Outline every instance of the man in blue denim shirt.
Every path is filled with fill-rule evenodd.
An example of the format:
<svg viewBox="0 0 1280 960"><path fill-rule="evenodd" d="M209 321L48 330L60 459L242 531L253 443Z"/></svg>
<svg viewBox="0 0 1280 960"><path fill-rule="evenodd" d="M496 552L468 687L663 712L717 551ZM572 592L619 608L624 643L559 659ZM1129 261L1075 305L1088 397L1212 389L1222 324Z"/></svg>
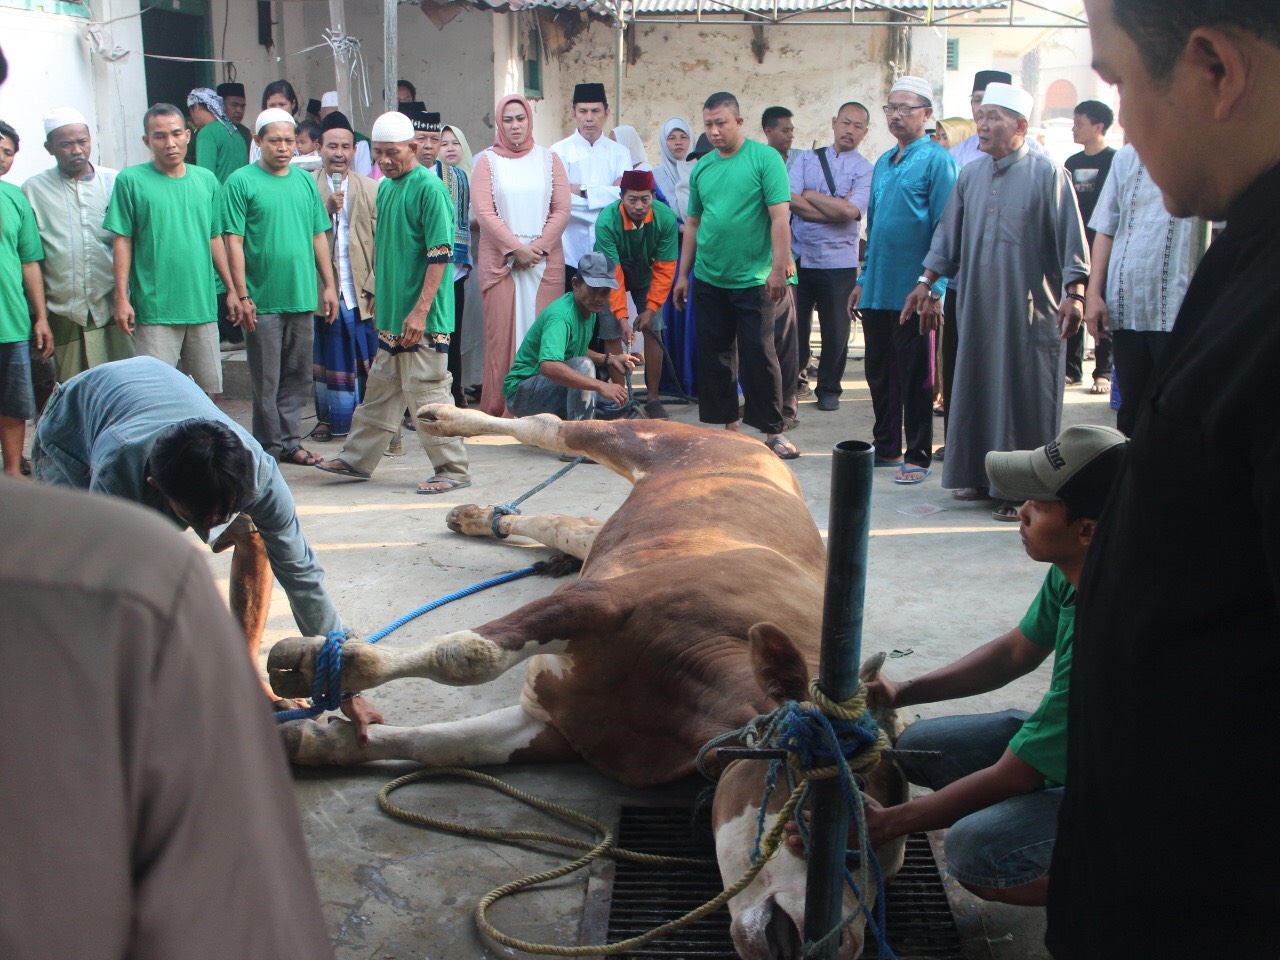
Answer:
<svg viewBox="0 0 1280 960"><path fill-rule="evenodd" d="M298 628L305 635L325 635L344 626L325 588L323 568L303 536L292 496L275 461L245 430L222 412L190 378L155 358L139 357L99 366L71 379L53 395L37 428L32 450L33 472L38 481L112 495L157 509L183 528L190 527L217 553L233 546L230 589L232 612L244 630L252 663L256 664L270 599L272 574L286 591ZM359 714L372 721L371 709L357 700L343 705L360 726Z"/></svg>

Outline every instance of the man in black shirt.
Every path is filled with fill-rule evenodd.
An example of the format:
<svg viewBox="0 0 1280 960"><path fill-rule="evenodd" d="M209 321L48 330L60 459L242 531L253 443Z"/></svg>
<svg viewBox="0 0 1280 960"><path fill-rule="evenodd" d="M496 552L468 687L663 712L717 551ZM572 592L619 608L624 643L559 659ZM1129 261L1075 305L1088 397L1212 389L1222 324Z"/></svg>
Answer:
<svg viewBox="0 0 1280 960"><path fill-rule="evenodd" d="M1091 250L1095 233L1087 227L1104 184L1110 172L1115 149L1106 145L1105 136L1114 119L1114 113L1107 105L1095 100L1086 100L1077 105L1074 112L1073 140L1084 148L1066 160L1064 165L1071 178ZM1095 346L1095 364L1091 393L1109 395L1112 363L1111 341L1099 339ZM1069 384L1079 383L1083 376L1084 352L1084 326L1067 340L1066 377Z"/></svg>
<svg viewBox="0 0 1280 960"><path fill-rule="evenodd" d="M1128 461L1100 523L1080 584L1068 725L1068 778L1051 872L1047 943L1057 958L1280 957L1280 797L1274 782L1280 726L1280 464L1280 319L1280 234L1273 219L1280 206L1280 127L1274 123L1274 104L1280 95L1280 5L1273 0L1086 0L1096 70L1122 91L1126 130L1163 193L1170 214L1228 221L1190 285L1166 350L1143 391Z"/></svg>

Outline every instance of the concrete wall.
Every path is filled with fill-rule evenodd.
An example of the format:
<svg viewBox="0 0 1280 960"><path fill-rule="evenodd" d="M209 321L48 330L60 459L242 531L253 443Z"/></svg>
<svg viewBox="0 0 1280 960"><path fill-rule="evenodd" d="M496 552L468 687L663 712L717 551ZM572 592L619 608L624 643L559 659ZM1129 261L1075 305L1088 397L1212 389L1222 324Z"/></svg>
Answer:
<svg viewBox="0 0 1280 960"><path fill-rule="evenodd" d="M9 80L0 91L0 117L14 127L21 139L21 148L7 180L17 184L54 164L43 147L44 135L42 118L51 108L70 105L85 114L95 132L94 161L117 168L142 160L146 150L128 120L136 121L146 109L142 59L133 55L111 62L91 52L93 46L84 36L89 22L83 18L0 7L0 32L9 66ZM128 18L107 26L114 43L129 51L141 48L141 27L137 18L138 0L108 0L95 8L95 19Z"/></svg>
<svg viewBox="0 0 1280 960"><path fill-rule="evenodd" d="M830 120L839 104L849 99L863 101L872 111L871 131L862 151L873 159L891 143L879 109L896 74L889 62L899 56L894 33L887 27L765 26L763 63L752 53L753 32L747 25L691 24L639 24L632 42L637 49L636 63L626 66L622 111L611 121L635 126L645 141L651 164L659 160L658 134L662 123L672 115L682 116L700 131L702 101L711 93L725 89L738 95L750 137L761 138L759 118L765 106L785 105L795 113L795 147L807 148L831 142ZM544 144L567 134L572 128L569 102L575 82L603 81L613 100L616 39L612 28L594 21L586 31L574 37L569 48L545 66L544 99L540 111L538 137ZM901 72L919 73L939 88L944 80L945 37L931 30L910 30Z"/></svg>

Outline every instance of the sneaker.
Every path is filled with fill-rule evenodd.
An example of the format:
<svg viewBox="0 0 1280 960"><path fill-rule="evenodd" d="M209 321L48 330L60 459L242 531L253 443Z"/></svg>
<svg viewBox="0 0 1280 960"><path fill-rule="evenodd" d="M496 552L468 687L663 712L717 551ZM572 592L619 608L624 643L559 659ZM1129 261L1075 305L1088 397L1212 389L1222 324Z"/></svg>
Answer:
<svg viewBox="0 0 1280 960"><path fill-rule="evenodd" d="M819 411L828 412L839 410L839 401L838 397L827 395L819 395L816 406Z"/></svg>
<svg viewBox="0 0 1280 960"><path fill-rule="evenodd" d="M667 410L660 400L653 400L646 403L643 408L646 416L650 419L663 420L669 419L669 414Z"/></svg>
<svg viewBox="0 0 1280 960"><path fill-rule="evenodd" d="M809 383L805 381L801 381L798 385L796 393L797 399L808 399L813 396L813 392Z"/></svg>

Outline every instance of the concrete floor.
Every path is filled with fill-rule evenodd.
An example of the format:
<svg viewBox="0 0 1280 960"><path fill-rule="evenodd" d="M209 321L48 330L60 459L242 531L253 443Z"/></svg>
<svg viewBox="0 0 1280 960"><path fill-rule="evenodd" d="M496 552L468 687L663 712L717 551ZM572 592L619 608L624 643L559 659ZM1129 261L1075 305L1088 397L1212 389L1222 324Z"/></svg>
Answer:
<svg viewBox="0 0 1280 960"><path fill-rule="evenodd" d="M479 939L472 918L475 901L493 887L561 861L531 851L430 832L390 819L377 810L376 792L409 765L378 763L355 769L297 771L297 800L337 956L343 960L466 960L503 954ZM306 468L285 467L304 529L327 569L329 587L347 624L366 635L423 602L546 556L545 549L462 537L448 532L443 517L456 503L500 503L527 490L561 467L553 455L498 437L468 441L475 486L446 496L417 497L413 487L430 475L429 462L410 433L403 458L385 460L370 483L344 482ZM993 522L989 504L956 503L939 487L940 464L933 477L918 487L892 485L892 470L875 471L864 649L910 652L887 666L891 677L911 677L945 664L1018 623L1046 571L1022 553L1015 524ZM804 454L793 464L816 524L826 533L831 446L842 439L871 439L872 413L860 359L851 359L840 411L820 414L811 401L801 404L801 425L789 435ZM472 715L514 703L521 679L518 670L484 687L458 689L419 680L401 681L370 694L391 723L411 725ZM1043 910L982 905L958 889L952 902L970 958L1030 960L1049 956L1043 946ZM521 788L607 819L621 802L655 803L692 796L692 785L641 794L626 790L581 766L507 768L502 774ZM528 940L577 943L588 879L580 876L500 904L491 914L498 927ZM396 797L404 806L480 824L557 830L558 824L470 784L437 782L407 788ZM528 578L453 604L415 621L382 642L396 647L416 644L438 634L486 622L554 589L546 579ZM583 465L524 505L526 510L607 517L629 492L627 483L602 467ZM1050 664L1009 688L959 704L911 707L911 716L1035 706L1048 681ZM1105 399L1070 386L1063 424L1115 422ZM296 632L284 595L275 590L265 646ZM216 580L225 585L228 556L209 556ZM672 405L675 419L696 423L696 408ZM921 517L905 512L928 504L944 511ZM243 420L248 414L244 401L229 401L228 408ZM332 456L338 444L313 444L316 453Z"/></svg>

